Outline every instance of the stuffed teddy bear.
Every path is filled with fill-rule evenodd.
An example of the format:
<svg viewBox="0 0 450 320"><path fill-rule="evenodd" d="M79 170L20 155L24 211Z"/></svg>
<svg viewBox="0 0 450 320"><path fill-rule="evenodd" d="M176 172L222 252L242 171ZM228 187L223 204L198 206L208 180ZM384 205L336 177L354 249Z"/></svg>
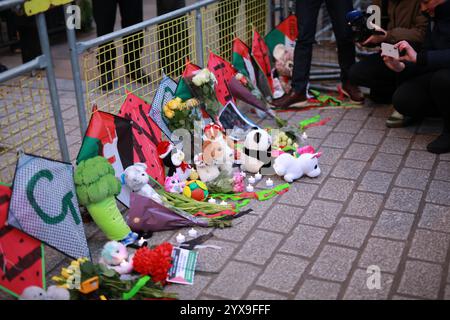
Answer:
<svg viewBox="0 0 450 320"><path fill-rule="evenodd" d="M252 173L257 173L263 171L261 174L272 174L270 169L272 160L271 155L271 149L272 139L268 132L265 130L257 128L253 128L246 136L244 143L244 147L240 157L242 162L241 167L242 170Z"/></svg>
<svg viewBox="0 0 450 320"><path fill-rule="evenodd" d="M181 181L186 181L190 175L191 167L188 163L184 161L185 157L185 154L168 141L162 141L157 147L157 149L159 156L163 161L163 163L168 169L167 176L173 176L176 172Z"/></svg>
<svg viewBox="0 0 450 320"><path fill-rule="evenodd" d="M131 273L133 269L133 255L129 255L126 246L119 242L115 241L108 241L104 246L101 253L100 263L105 264L108 268L112 269L121 275Z"/></svg>
<svg viewBox="0 0 450 320"><path fill-rule="evenodd" d="M194 161L196 168L197 173L200 178L200 180L206 183L215 180L220 174L219 168L213 163L211 161L211 164L207 164L204 160L203 155L201 152L200 154L196 155L194 159Z"/></svg>
<svg viewBox="0 0 450 320"><path fill-rule="evenodd" d="M214 165L218 167L219 171L226 171L227 174L231 175L234 162L235 158L234 150L223 140L219 140L213 141L205 141L203 144L203 158L204 162L208 165Z"/></svg>
<svg viewBox="0 0 450 320"><path fill-rule="evenodd" d="M277 73L282 87L285 92L289 92L291 89L291 82L293 70L294 61L294 50L292 47L288 47L282 44L278 44L273 50L273 54L275 61L275 69Z"/></svg>
<svg viewBox="0 0 450 320"><path fill-rule="evenodd" d="M185 185L185 182L180 180L178 176L179 175L175 173L173 176L168 176L166 177L164 187L165 191L172 193L177 193L179 194L183 192L183 189Z"/></svg>
<svg viewBox="0 0 450 320"><path fill-rule="evenodd" d="M146 172L147 166L145 163L135 163L135 164L126 168L122 175L122 184L126 184L134 192L136 192L141 195L153 199L155 202L162 203L161 197L159 195L149 184L149 178Z"/></svg>
<svg viewBox="0 0 450 320"><path fill-rule="evenodd" d="M297 158L290 154L284 153L279 156L275 159L273 167L277 175L282 176L286 182L290 183L299 178L305 175L312 178L316 177L320 175L321 171L318 165L318 159L321 155L321 151L317 153L306 153L300 154L298 158Z"/></svg>
<svg viewBox="0 0 450 320"><path fill-rule="evenodd" d="M70 300L70 295L69 291L65 288L60 287L56 286L52 286L48 287L47 291L37 286L32 286L25 288L20 297L20 300Z"/></svg>

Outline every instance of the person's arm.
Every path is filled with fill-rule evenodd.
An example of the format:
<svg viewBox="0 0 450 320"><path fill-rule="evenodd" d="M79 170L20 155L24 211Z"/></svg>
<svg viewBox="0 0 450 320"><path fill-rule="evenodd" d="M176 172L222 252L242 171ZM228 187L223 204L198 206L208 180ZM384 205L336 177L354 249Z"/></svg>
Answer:
<svg viewBox="0 0 450 320"><path fill-rule="evenodd" d="M399 27L397 28L393 28L387 31L386 42L392 43L396 43L402 40L405 40L411 43L419 44L423 42L425 38L426 33L428 24L428 18L423 15L420 10L420 6L417 6L415 14L415 18L413 24L410 28L403 28Z"/></svg>
<svg viewBox="0 0 450 320"><path fill-rule="evenodd" d="M450 47L449 49L433 50L424 50L418 53L416 58L417 62L416 62L418 66L426 67L431 69L450 68Z"/></svg>

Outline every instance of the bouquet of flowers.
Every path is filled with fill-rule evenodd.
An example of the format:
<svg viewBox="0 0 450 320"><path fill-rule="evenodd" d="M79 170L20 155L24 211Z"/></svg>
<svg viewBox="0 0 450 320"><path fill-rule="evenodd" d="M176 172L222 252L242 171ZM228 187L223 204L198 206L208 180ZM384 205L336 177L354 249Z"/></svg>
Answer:
<svg viewBox="0 0 450 320"><path fill-rule="evenodd" d="M154 279L149 276L131 276L125 280L115 271L102 264L95 264L85 258L72 261L68 267L62 269L61 274L51 279L59 286L68 289L71 296L71 300L86 299L117 299L122 300L152 298L163 298L176 299L176 294L163 291L163 284L160 278ZM153 264L155 265L161 262L161 258ZM161 272L156 275L160 276ZM166 264L162 267L166 268Z"/></svg>
<svg viewBox="0 0 450 320"><path fill-rule="evenodd" d="M195 121L201 121L201 111L199 110L200 102L195 98L187 100L184 103L181 98L177 97L168 102L163 108L164 117L169 128L172 132L177 129L184 128L190 131L193 131Z"/></svg>
<svg viewBox="0 0 450 320"><path fill-rule="evenodd" d="M192 92L197 98L204 102L205 107L205 111L214 119L216 119L222 107L221 103L218 100L215 92L215 88L217 81L213 73L212 73L206 68L199 71L192 77L187 78L187 81Z"/></svg>

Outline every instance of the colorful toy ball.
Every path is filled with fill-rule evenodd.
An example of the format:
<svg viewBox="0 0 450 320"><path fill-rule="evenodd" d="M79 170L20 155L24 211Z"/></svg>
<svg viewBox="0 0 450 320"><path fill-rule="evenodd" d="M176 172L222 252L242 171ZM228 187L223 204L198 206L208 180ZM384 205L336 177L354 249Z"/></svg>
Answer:
<svg viewBox="0 0 450 320"><path fill-rule="evenodd" d="M189 198L191 198L198 201L203 201L207 198L209 193L207 187L204 182L203 182L199 180L194 180L186 183L186 185L183 190L183 195Z"/></svg>

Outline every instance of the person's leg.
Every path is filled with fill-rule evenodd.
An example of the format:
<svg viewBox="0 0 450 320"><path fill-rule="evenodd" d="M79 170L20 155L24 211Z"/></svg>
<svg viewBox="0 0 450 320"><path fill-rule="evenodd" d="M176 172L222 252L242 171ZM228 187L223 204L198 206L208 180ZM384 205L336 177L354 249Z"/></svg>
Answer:
<svg viewBox="0 0 450 320"><path fill-rule="evenodd" d="M97 36L101 36L110 33L114 31L114 27L116 14L117 4L116 0L93 0L92 3L93 15L96 25ZM113 89L113 77L115 68L116 50L112 41L99 46L97 54L98 66L100 74L100 81L101 89L106 91Z"/></svg>
<svg viewBox="0 0 450 320"><path fill-rule="evenodd" d="M131 78L145 84L149 82L149 76L145 75L141 68L141 60L140 60L143 43L144 31L139 31L123 38L124 63L127 75ZM121 25L123 29L143 21L143 0L118 0L121 17Z"/></svg>
<svg viewBox="0 0 450 320"><path fill-rule="evenodd" d="M279 99L274 100L272 104L278 108L287 108L290 106L299 106L299 107L307 105L307 98L306 93L309 80L312 59L313 45L315 42L315 37L318 14L323 0L296 0L296 12L298 27L298 36L294 53L294 63L292 79L292 92Z"/></svg>
<svg viewBox="0 0 450 320"><path fill-rule="evenodd" d="M345 95L346 95L355 103L360 103L364 102L364 97L357 86L352 85L349 81L349 73L351 66L355 64L356 52L351 29L346 20L346 14L354 9L352 0L343 0L339 1L331 0L325 0L326 6L332 22L334 32L336 39L338 51L338 61L340 66L341 72L342 89Z"/></svg>
<svg viewBox="0 0 450 320"><path fill-rule="evenodd" d="M158 53L159 59L159 67L168 75L175 78L181 75L185 65L185 61L189 56L190 41L186 19L185 17L182 17L166 22L160 25L158 34L159 40L159 49ZM185 0L157 0L157 12L158 16L185 7Z"/></svg>
<svg viewBox="0 0 450 320"><path fill-rule="evenodd" d="M444 127L443 132L437 139L432 142L427 146L427 151L438 154L450 152L450 106L448 102L447 94L450 90L450 69L443 69L435 72L431 80L430 84L430 88L432 100L436 105L440 114L443 118L444 122Z"/></svg>
<svg viewBox="0 0 450 320"><path fill-rule="evenodd" d="M349 81L354 85L370 88L372 100L377 103L391 103L393 94L396 88L396 74L387 67L379 54L373 54L363 58L360 62L355 63L350 69L349 74Z"/></svg>

